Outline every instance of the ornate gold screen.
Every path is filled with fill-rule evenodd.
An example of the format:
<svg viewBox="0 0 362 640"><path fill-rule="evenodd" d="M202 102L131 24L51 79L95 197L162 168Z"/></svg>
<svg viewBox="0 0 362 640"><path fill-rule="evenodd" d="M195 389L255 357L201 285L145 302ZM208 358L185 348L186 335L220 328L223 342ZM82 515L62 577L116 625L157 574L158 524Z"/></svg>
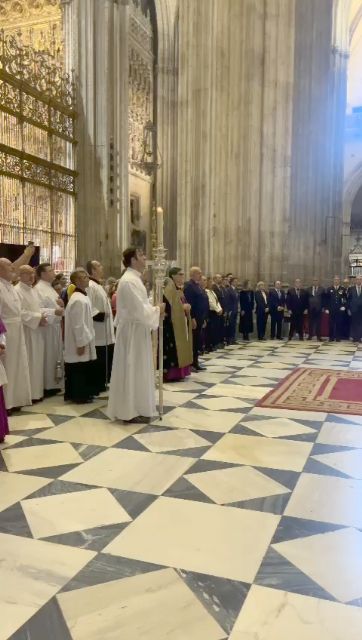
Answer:
<svg viewBox="0 0 362 640"><path fill-rule="evenodd" d="M29 45L24 45L17 36L0 31L0 242L19 244L25 244L30 240L40 247L41 261L51 261L57 270L69 272L75 264L75 186L75 123L76 117L73 84L60 63L48 52L36 51Z"/></svg>

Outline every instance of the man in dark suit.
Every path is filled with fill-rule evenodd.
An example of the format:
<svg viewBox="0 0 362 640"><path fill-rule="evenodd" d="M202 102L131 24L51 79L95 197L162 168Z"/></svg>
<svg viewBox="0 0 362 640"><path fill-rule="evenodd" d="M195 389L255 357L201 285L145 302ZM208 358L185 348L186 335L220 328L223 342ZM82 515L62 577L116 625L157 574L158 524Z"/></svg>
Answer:
<svg viewBox="0 0 362 640"><path fill-rule="evenodd" d="M269 309L268 307L267 294L266 294L264 282L260 281L257 285L257 289L255 293L255 308L257 323L257 328L258 340L265 340L265 332Z"/></svg>
<svg viewBox="0 0 362 640"><path fill-rule="evenodd" d="M347 293L344 287L341 285L339 276L335 276L333 280L333 285L326 290L326 311L329 315L329 341L340 341L342 337L343 325L343 320L347 305Z"/></svg>
<svg viewBox="0 0 362 640"><path fill-rule="evenodd" d="M303 332L303 328L304 316L307 312L308 306L308 297L306 291L301 286L301 281L298 277L295 281L295 286L288 290L286 298L286 305L291 315L290 322L290 327L288 339L291 340L295 332L298 333L300 341L304 339Z"/></svg>
<svg viewBox="0 0 362 640"><path fill-rule="evenodd" d="M239 293L237 289L237 278L231 276L230 283L229 293L230 303L230 312L229 327L228 344L235 344L236 334L236 327L238 311L239 301Z"/></svg>
<svg viewBox="0 0 362 640"><path fill-rule="evenodd" d="M200 285L202 273L200 267L192 267L190 271L190 280L184 285L184 293L186 300L191 306L191 312L193 335L193 367L195 371L200 371L205 369L205 367L200 366L198 358L202 345L201 342L202 329L206 320L207 314L205 298L207 295Z"/></svg>
<svg viewBox="0 0 362 640"><path fill-rule="evenodd" d="M351 318L351 336L356 343L360 342L362 338L362 276L357 276L355 280L355 284L349 288L348 293L348 299L347 303L348 313Z"/></svg>
<svg viewBox="0 0 362 640"><path fill-rule="evenodd" d="M215 293L219 303L221 305L223 312L220 316L218 320L218 329L217 334L218 340L218 344L224 346L225 330L225 320L224 316L225 312L225 292L222 286L222 277L220 274L216 274L214 278L214 283L212 289Z"/></svg>
<svg viewBox="0 0 362 640"><path fill-rule="evenodd" d="M275 338L275 333L278 340L282 340L282 325L283 321L286 298L285 294L281 287L281 283L279 280L274 283L274 287L270 287L268 295L268 304L271 321L271 339L274 340Z"/></svg>
<svg viewBox="0 0 362 640"><path fill-rule="evenodd" d="M325 295L325 290L320 284L318 278L314 278L311 286L307 288L308 300L308 312L309 334L308 340L312 340L313 336L316 335L318 341L321 341L321 330L322 312Z"/></svg>

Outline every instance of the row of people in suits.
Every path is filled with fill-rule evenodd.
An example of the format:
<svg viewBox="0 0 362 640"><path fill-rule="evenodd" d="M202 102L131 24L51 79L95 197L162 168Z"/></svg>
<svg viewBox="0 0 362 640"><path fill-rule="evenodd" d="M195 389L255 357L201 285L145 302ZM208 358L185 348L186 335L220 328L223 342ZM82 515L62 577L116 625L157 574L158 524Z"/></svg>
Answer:
<svg viewBox="0 0 362 640"><path fill-rule="evenodd" d="M255 293L246 281L240 293L240 331L246 341L253 330L253 313L255 309L258 340L264 339L268 316L270 316L271 332L270 338L282 339L282 327L285 320L289 321L289 340L296 333L303 341L305 316L308 316L308 335L311 340L315 335L319 341L322 336L322 321L323 313L328 315L329 340L332 341L350 337L358 343L362 338L362 277L357 277L354 284L348 288L341 285L340 278L336 275L330 287L322 287L318 280L314 279L312 285L306 288L301 287L301 279L296 279L295 284L285 292L282 287L280 281L276 281L273 286L267 290L263 282L258 282Z"/></svg>

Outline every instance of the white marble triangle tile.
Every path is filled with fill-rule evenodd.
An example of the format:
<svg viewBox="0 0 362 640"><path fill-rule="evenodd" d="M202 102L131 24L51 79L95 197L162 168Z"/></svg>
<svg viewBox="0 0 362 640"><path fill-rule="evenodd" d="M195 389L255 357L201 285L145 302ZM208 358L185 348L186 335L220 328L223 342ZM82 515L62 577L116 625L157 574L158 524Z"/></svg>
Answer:
<svg viewBox="0 0 362 640"><path fill-rule="evenodd" d="M244 466L199 473L192 473L185 476L191 483L218 504L230 504L230 503L275 495L285 494L291 492L288 488L266 476L252 467Z"/></svg>
<svg viewBox="0 0 362 640"><path fill-rule="evenodd" d="M29 436L22 436L9 434L8 436L7 434L5 441L1 443L0 444L0 450L7 448L13 445L25 440Z"/></svg>
<svg viewBox="0 0 362 640"><path fill-rule="evenodd" d="M258 377L250 376L246 376L242 377L238 376L234 376L230 378L230 382L234 384L238 384L250 386L269 385L271 385L272 381L271 378Z"/></svg>
<svg viewBox="0 0 362 640"><path fill-rule="evenodd" d="M238 398L228 397L215 397L217 398L202 399L194 400L194 403L206 409L216 411L231 409L240 409L249 408L253 405L249 402L247 402Z"/></svg>
<svg viewBox="0 0 362 640"><path fill-rule="evenodd" d="M362 528L362 511L359 507L362 503L362 481L350 478L346 479L333 476L303 473L300 477L285 511L284 515L351 527Z"/></svg>
<svg viewBox="0 0 362 640"><path fill-rule="evenodd" d="M357 449L317 455L313 455L312 458L326 465L351 477L362 480L362 450Z"/></svg>
<svg viewBox="0 0 362 640"><path fill-rule="evenodd" d="M317 443L333 445L339 445L360 448L362 448L362 425L352 424L344 424L336 422L324 422L316 440Z"/></svg>
<svg viewBox="0 0 362 640"><path fill-rule="evenodd" d="M163 394L164 406L172 407L176 407L184 404L193 400L198 394L198 392L192 393L177 391L173 391L164 389Z"/></svg>
<svg viewBox="0 0 362 640"><path fill-rule="evenodd" d="M47 602L97 554L91 551L53 543L0 533L0 553L1 581L2 587L0 595L1 618L0 633L0 640L6 640L29 619Z"/></svg>
<svg viewBox="0 0 362 640"><path fill-rule="evenodd" d="M136 440L137 440L152 452L159 453L170 451L174 451L182 449L210 446L210 442L189 430L185 429L173 429L171 430L148 433L142 433L134 436Z"/></svg>
<svg viewBox="0 0 362 640"><path fill-rule="evenodd" d="M16 473L0 472L0 484L1 488L0 497L0 512L41 488L52 482L50 479Z"/></svg>
<svg viewBox="0 0 362 640"><path fill-rule="evenodd" d="M223 412L219 411L212 411L179 407L165 414L162 421L155 421L153 424L160 427L165 426L180 429L190 429L210 431L225 433L231 430L239 421L241 417L239 413L227 411Z"/></svg>
<svg viewBox="0 0 362 640"><path fill-rule="evenodd" d="M225 633L203 606L198 599L173 569L166 568L161 570L133 576L59 594L57 598L74 640L117 640L122 638L126 640L181 640L180 629L184 638L188 640L224 640Z"/></svg>
<svg viewBox="0 0 362 640"><path fill-rule="evenodd" d="M82 463L83 459L79 455L70 443L55 443L50 445L35 446L20 448L6 449L1 452L8 470L13 472L25 470L38 469L55 466L71 464Z"/></svg>
<svg viewBox="0 0 362 640"><path fill-rule="evenodd" d="M105 548L103 552L123 557L136 559L239 581L253 582L271 539L280 520L280 516L255 511L186 500L160 497ZM204 640L204 635L194 640Z"/></svg>
<svg viewBox="0 0 362 640"><path fill-rule="evenodd" d="M344 529L292 540L272 545L274 549L338 600L342 602L348 602L362 597L362 533L354 529Z"/></svg>
<svg viewBox="0 0 362 640"><path fill-rule="evenodd" d="M272 387L259 387L236 384L218 384L203 392L203 395L222 396L228 396L241 398L246 399L259 399L266 395L271 388Z"/></svg>
<svg viewBox="0 0 362 640"><path fill-rule="evenodd" d="M45 400L42 402L29 407L24 407L24 412L29 412L37 414L45 414L56 415L73 416L71 417L81 416L92 411L106 406L107 402L105 399L86 404L82 404L78 405L66 402L65 403L62 396L57 396Z"/></svg>
<svg viewBox="0 0 362 640"><path fill-rule="evenodd" d="M199 372L197 375L197 381L201 383L202 385L203 383L210 384L215 384L221 382L222 382L230 376L230 372L222 373L214 373L206 371L207 372Z"/></svg>
<svg viewBox="0 0 362 640"><path fill-rule="evenodd" d="M240 374L242 376L266 377L267 378L269 377L275 379L282 379L289 375L290 370L282 370L271 368L264 368L260 367L253 366L255 367L248 367L242 370Z"/></svg>
<svg viewBox="0 0 362 640"><path fill-rule="evenodd" d="M13 432L25 430L44 429L49 428L54 426L54 424L50 418L46 415L42 413L33 413L29 414L25 414L14 416L9 417L9 428L10 432Z"/></svg>
<svg viewBox="0 0 362 640"><path fill-rule="evenodd" d="M294 410L274 408L255 407L250 411L249 415L265 416L270 418L277 417L282 417L306 421L311 421L324 422L328 414L322 412L310 411Z"/></svg>
<svg viewBox="0 0 362 640"><path fill-rule="evenodd" d="M362 609L312 597L256 585L251 588L231 633L230 640L292 640L346 640L346 631L348 628L348 640L360 640L362 633Z"/></svg>
<svg viewBox="0 0 362 640"><path fill-rule="evenodd" d="M240 424L260 434L268 437L277 438L285 436L291 436L295 435L315 433L315 429L309 427L287 418L273 418L266 420L253 420L242 422Z"/></svg>
<svg viewBox="0 0 362 640"><path fill-rule="evenodd" d="M34 538L41 538L108 525L132 521L130 516L107 489L99 488L30 499L26 499L21 502L23 510Z"/></svg>
<svg viewBox="0 0 362 640"><path fill-rule="evenodd" d="M191 380L187 380L178 382L170 383L164 383L164 389L171 392L180 391L192 392L201 391L205 389L205 385L200 384L197 380L196 374L194 375L195 381Z"/></svg>

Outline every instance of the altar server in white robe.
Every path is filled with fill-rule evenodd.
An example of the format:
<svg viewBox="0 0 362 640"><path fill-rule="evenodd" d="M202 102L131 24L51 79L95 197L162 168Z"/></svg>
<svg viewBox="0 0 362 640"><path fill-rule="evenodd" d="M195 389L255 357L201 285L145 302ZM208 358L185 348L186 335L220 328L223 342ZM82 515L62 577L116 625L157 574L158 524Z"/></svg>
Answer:
<svg viewBox="0 0 362 640"><path fill-rule="evenodd" d="M19 273L20 280L15 289L21 301L21 315L23 324L29 367L30 378L32 397L33 402L41 400L44 394L44 337L41 327L46 326L47 322L45 315L41 310L39 303L38 297L33 288L35 277L35 270L29 265L20 266Z"/></svg>
<svg viewBox="0 0 362 640"><path fill-rule="evenodd" d="M151 334L151 330L157 330L159 323L160 313L164 314L165 304L154 306L149 302L146 289L141 278L146 262L146 258L141 250L131 247L123 252L123 263L126 268L124 275L120 279L117 291L116 338L107 414L112 420L119 419L124 421L143 422L156 414L155 395L155 381Z"/></svg>
<svg viewBox="0 0 362 640"><path fill-rule="evenodd" d="M47 320L47 324L42 329L44 340L44 396L49 397L58 393L61 387L61 375L58 374L62 367L63 357L63 348L61 328L61 321L64 311L64 304L52 286L55 276L54 270L49 263L41 263L36 270L38 281L34 288L39 300L40 307Z"/></svg>
<svg viewBox="0 0 362 640"><path fill-rule="evenodd" d="M89 277L84 268L77 268L71 275L71 282L75 285L75 289L69 301L65 311L65 348L64 352L65 366L65 388L64 401L70 400L79 404L91 402L94 394L94 363L96 359L95 336L93 324L91 304L86 292L89 282Z"/></svg>
<svg viewBox="0 0 362 640"><path fill-rule="evenodd" d="M15 274L11 262L4 258L0 258L0 315L7 330L6 337L7 346L3 356L3 361L8 381L7 385L4 386L5 404L8 411L14 410L27 405L31 405L31 390L29 368L23 326L21 316L21 302L12 284Z"/></svg>
<svg viewBox="0 0 362 640"><path fill-rule="evenodd" d="M90 277L89 285L87 292L92 308L93 323L95 334L95 341L97 356L97 360L95 366L95 374L97 382L97 393L106 391L106 384L109 384L112 367L115 337L112 310L109 297L101 283L104 277L102 264L97 261L87 261L87 271Z"/></svg>

